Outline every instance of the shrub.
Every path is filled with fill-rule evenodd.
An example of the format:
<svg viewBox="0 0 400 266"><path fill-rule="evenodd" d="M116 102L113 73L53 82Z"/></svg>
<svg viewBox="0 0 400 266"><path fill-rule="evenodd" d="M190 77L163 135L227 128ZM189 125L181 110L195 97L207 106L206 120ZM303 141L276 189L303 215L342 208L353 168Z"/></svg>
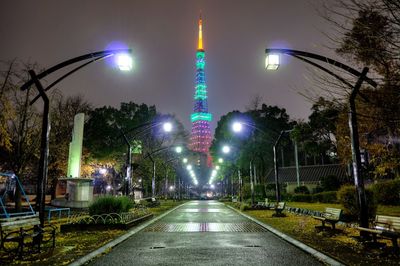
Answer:
<svg viewBox="0 0 400 266"><path fill-rule="evenodd" d="M340 188L341 184L337 176L333 175L328 175L330 176L322 177L321 180L321 186L324 192L325 191L336 191Z"/></svg>
<svg viewBox="0 0 400 266"><path fill-rule="evenodd" d="M254 185L254 197L258 199L264 199L266 196L264 185L258 184L259 185ZM244 184L242 189L243 197L244 199L248 199L251 198L251 188L250 184Z"/></svg>
<svg viewBox="0 0 400 266"><path fill-rule="evenodd" d="M297 194L297 193L292 195L291 200L297 202L312 202L313 197L311 196L313 195L307 194Z"/></svg>
<svg viewBox="0 0 400 266"><path fill-rule="evenodd" d="M312 194L320 193L324 191L322 187L319 185L316 186L316 187L312 189Z"/></svg>
<svg viewBox="0 0 400 266"><path fill-rule="evenodd" d="M313 197L313 202L330 203L337 203L337 191L324 191L326 192L317 193L312 195Z"/></svg>
<svg viewBox="0 0 400 266"><path fill-rule="evenodd" d="M252 207L248 204L244 203L242 203L240 207L240 210L243 211L250 210L251 208Z"/></svg>
<svg viewBox="0 0 400 266"><path fill-rule="evenodd" d="M351 220L357 220L359 213L359 209L358 198L355 186L349 185L343 185L337 193L337 197L340 204L341 203L343 207L344 215L348 217ZM374 199L372 190L366 188L365 192L367 201L368 210L368 214L369 218L373 218L375 215L377 207L376 201Z"/></svg>
<svg viewBox="0 0 400 266"><path fill-rule="evenodd" d="M303 186L299 186L295 188L294 191L295 193L304 194L310 194L310 192L308 188L309 187Z"/></svg>
<svg viewBox="0 0 400 266"><path fill-rule="evenodd" d="M377 183L372 186L372 189L374 193L376 201L381 204L388 205L400 205L400 180L396 179L398 180L390 180Z"/></svg>
<svg viewBox="0 0 400 266"><path fill-rule="evenodd" d="M97 215L111 213L120 213L129 211L134 205L133 201L128 197L122 197L104 196L106 197L101 197L96 199L93 203L91 203L89 207L89 211L90 215Z"/></svg>

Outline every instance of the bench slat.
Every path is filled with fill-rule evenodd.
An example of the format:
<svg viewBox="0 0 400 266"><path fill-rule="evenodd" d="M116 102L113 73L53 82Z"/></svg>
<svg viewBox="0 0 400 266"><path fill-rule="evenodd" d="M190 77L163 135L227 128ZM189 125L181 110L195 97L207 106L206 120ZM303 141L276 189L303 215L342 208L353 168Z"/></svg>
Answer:
<svg viewBox="0 0 400 266"><path fill-rule="evenodd" d="M33 219L28 219L15 221L5 222L1 223L0 226L1 230L5 229L9 230L10 229L18 228L28 226L40 225L40 220L36 218L31 218Z"/></svg>

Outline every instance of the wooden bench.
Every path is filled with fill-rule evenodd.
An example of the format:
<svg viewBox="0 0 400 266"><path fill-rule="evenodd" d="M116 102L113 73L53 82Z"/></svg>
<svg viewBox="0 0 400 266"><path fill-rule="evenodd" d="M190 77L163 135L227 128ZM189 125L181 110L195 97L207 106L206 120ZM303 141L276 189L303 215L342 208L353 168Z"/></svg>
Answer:
<svg viewBox="0 0 400 266"><path fill-rule="evenodd" d="M37 246L37 252L40 252L41 244L52 240L52 247L55 248L55 227L49 225L50 231L44 229L40 227L40 222L38 214L33 215L18 217L0 219L0 231L1 243L0 250L3 250L10 255L17 252L18 257L22 258L24 246L30 245L33 249ZM50 233L50 237L48 239L44 239L44 234ZM10 244L8 246L7 243L12 243L13 242L17 244L15 245ZM29 242L25 240L30 240Z"/></svg>
<svg viewBox="0 0 400 266"><path fill-rule="evenodd" d="M325 227L325 222L331 223L332 229L335 229L335 224L340 220L342 213L342 209L332 208L327 207L326 209L325 207L325 212L323 212L321 216L313 216L313 218L321 221L322 223L322 227Z"/></svg>
<svg viewBox="0 0 400 266"><path fill-rule="evenodd" d="M257 202L256 207L265 207L269 206L269 202L268 197L267 199L266 197L264 202Z"/></svg>
<svg viewBox="0 0 400 266"><path fill-rule="evenodd" d="M275 210L276 217L277 216L282 216L282 213L285 208L286 203L284 202L278 202L276 205L274 202L273 207L269 208Z"/></svg>
<svg viewBox="0 0 400 266"><path fill-rule="evenodd" d="M400 217L380 215L376 215L375 219L371 228L357 227L358 230L369 233L373 238L374 243L377 241L377 237L391 239L395 252L399 252L399 248L397 240L400 236Z"/></svg>

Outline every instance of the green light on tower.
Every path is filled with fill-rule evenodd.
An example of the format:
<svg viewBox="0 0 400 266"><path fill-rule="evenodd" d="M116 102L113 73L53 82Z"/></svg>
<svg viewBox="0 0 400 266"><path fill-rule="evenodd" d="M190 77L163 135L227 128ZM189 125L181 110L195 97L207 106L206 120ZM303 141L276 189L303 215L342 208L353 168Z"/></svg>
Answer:
<svg viewBox="0 0 400 266"><path fill-rule="evenodd" d="M208 113L193 113L191 116L191 122L194 122L199 120L208 121L212 121L212 114Z"/></svg>

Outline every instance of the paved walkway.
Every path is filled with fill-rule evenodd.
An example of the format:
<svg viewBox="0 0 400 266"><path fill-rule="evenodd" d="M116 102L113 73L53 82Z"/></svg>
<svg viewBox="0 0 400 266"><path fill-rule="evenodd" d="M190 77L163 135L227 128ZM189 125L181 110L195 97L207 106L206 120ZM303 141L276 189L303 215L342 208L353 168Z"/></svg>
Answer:
<svg viewBox="0 0 400 266"><path fill-rule="evenodd" d="M216 201L192 201L187 203L128 239L119 245L113 248L111 252L96 259L89 265L281 265L322 265L315 258L293 246L246 218L228 208L223 204Z"/></svg>

